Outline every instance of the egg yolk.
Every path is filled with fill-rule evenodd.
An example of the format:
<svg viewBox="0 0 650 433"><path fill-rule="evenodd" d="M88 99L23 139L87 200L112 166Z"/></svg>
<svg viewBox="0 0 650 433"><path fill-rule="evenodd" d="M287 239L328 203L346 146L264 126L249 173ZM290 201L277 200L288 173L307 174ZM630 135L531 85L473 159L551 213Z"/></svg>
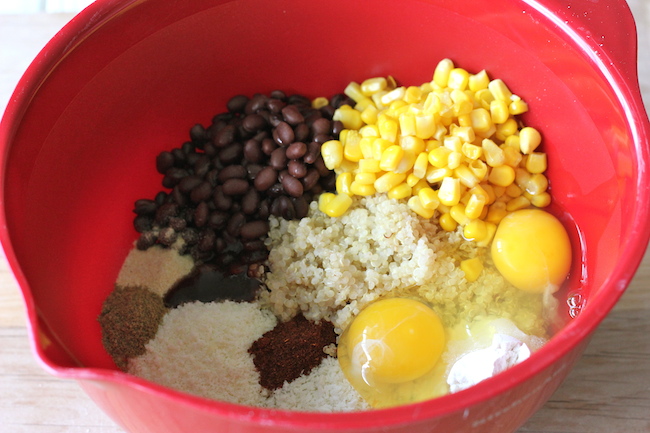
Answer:
<svg viewBox="0 0 650 433"><path fill-rule="evenodd" d="M423 387L424 394L417 391L418 380L424 377L433 370L441 355L445 344L445 331L439 318L432 309L420 301L404 298L391 298L374 302L361 311L339 339L338 352L339 362L344 373L350 382L370 404L376 407L382 407L430 398L427 394L433 392L428 384ZM396 400L400 394L406 395L405 400Z"/></svg>
<svg viewBox="0 0 650 433"><path fill-rule="evenodd" d="M507 281L521 290L538 293L556 290L566 277L570 269L571 263L571 247L569 237L565 229L558 219L549 213L538 209L526 209L513 212L502 219L495 233L491 249L491 253L495 266Z"/></svg>

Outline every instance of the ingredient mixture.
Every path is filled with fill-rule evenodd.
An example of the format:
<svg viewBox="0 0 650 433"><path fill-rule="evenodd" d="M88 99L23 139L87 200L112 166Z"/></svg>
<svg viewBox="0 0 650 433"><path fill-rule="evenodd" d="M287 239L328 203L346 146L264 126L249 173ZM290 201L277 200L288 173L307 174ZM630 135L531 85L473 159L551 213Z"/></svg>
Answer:
<svg viewBox="0 0 650 433"><path fill-rule="evenodd" d="M571 244L562 222L543 209L551 203L540 133L519 118L529 107L499 79L490 79L485 70L473 75L444 58L435 69L432 80L417 86L401 86L390 76L349 83L342 94L312 99L279 91L230 98L226 112L216 115L209 126L195 125L183 146L159 154L155 161L165 191L135 202L135 229L140 233L99 316L105 348L120 369L166 386L203 397L245 405L293 410L337 412L396 406L461 391L525 361L548 340L553 295L565 281L571 265Z"/></svg>

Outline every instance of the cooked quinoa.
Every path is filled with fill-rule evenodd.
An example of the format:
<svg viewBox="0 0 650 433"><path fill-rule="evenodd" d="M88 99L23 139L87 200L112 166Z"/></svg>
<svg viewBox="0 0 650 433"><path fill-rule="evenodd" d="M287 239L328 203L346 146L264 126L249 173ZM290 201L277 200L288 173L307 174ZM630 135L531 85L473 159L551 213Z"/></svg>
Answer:
<svg viewBox="0 0 650 433"><path fill-rule="evenodd" d="M525 332L543 336L542 304L539 297L520 291L508 284L490 264L489 252L475 243L464 240L459 232L447 232L440 229L434 220L424 219L410 210L406 203L377 195L366 197L356 197L349 211L341 217L332 218L319 211L317 202L311 203L308 217L295 222L271 217L269 235L266 241L269 251L269 270L263 278L269 292L264 293L262 301L282 320L287 320L301 312L310 320L330 320L340 334L366 304L385 296L417 296L429 302L447 327L460 321L483 316L497 316L511 319ZM459 266L460 260L480 256L487 265L478 280L469 284Z"/></svg>

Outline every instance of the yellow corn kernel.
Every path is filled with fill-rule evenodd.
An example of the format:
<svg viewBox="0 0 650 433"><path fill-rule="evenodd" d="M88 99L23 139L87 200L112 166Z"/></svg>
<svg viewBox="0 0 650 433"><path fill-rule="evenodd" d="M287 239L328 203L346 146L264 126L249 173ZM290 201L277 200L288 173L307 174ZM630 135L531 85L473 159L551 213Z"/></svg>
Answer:
<svg viewBox="0 0 650 433"><path fill-rule="evenodd" d="M380 137L379 129L377 125L375 124L368 124L363 126L363 127L359 129L359 134L364 138L373 138Z"/></svg>
<svg viewBox="0 0 650 433"><path fill-rule="evenodd" d="M512 199L506 203L506 211L511 212L529 207L531 203L525 196L522 195L520 196Z"/></svg>
<svg viewBox="0 0 650 433"><path fill-rule="evenodd" d="M479 257L475 257L475 258L463 260L460 264L460 268L465 274L465 278L469 283L476 281L479 277L483 270L483 265Z"/></svg>
<svg viewBox="0 0 650 433"><path fill-rule="evenodd" d="M511 183L506 187L505 192L509 197L515 198L521 196L523 192L521 188L514 183Z"/></svg>
<svg viewBox="0 0 650 433"><path fill-rule="evenodd" d="M412 112L408 112L401 113L398 118L400 131L400 136L414 136L416 133L416 129L415 116Z"/></svg>
<svg viewBox="0 0 650 433"><path fill-rule="evenodd" d="M419 190L417 194L423 207L429 209L434 210L438 207L440 203L437 192L430 187L426 187Z"/></svg>
<svg viewBox="0 0 650 433"><path fill-rule="evenodd" d="M492 167L497 167L503 165L505 162L505 156L503 150L493 141L489 139L483 139L482 142L483 153L484 153L486 163Z"/></svg>
<svg viewBox="0 0 650 433"><path fill-rule="evenodd" d="M450 213L443 213L439 218L439 224L442 229L448 232L451 232L457 229L458 224L453 218Z"/></svg>
<svg viewBox="0 0 650 433"><path fill-rule="evenodd" d="M453 102L453 114L456 116L460 115L469 114L472 110L474 108L473 103L466 93L461 90L454 89L451 93L451 97Z"/></svg>
<svg viewBox="0 0 650 433"><path fill-rule="evenodd" d="M525 169L519 167L515 169L515 182L520 188L525 189L526 189L529 182L530 182L531 176L531 174Z"/></svg>
<svg viewBox="0 0 650 433"><path fill-rule="evenodd" d="M410 135L408 136L403 136L399 141L399 145L407 152L411 152L417 154L424 152L426 146L423 139Z"/></svg>
<svg viewBox="0 0 650 433"><path fill-rule="evenodd" d="M493 123L490 113L486 109L482 108L478 108L473 110L469 113L471 125L474 130L476 135L483 137L489 137L497 130Z"/></svg>
<svg viewBox="0 0 650 433"><path fill-rule="evenodd" d="M410 172L414 165L416 158L416 154L410 151L404 151L403 155L394 171L396 173L402 173L406 174Z"/></svg>
<svg viewBox="0 0 650 433"><path fill-rule="evenodd" d="M382 104L381 100L384 95L388 93L388 90L381 90L371 95L371 98L373 101L378 110L382 110L386 108L387 107L383 104Z"/></svg>
<svg viewBox="0 0 650 433"><path fill-rule="evenodd" d="M438 147L429 152L428 156L428 160L431 165L438 168L443 168L447 166L448 162L448 158L452 151L446 147Z"/></svg>
<svg viewBox="0 0 650 433"><path fill-rule="evenodd" d="M532 197L531 202L532 205L541 208L548 206L551 202L551 197L549 193L547 192L542 192L544 193L537 194Z"/></svg>
<svg viewBox="0 0 650 433"><path fill-rule="evenodd" d="M406 90L404 95L404 99L407 103L412 104L419 103L422 96L422 90L417 86L409 86Z"/></svg>
<svg viewBox="0 0 650 433"><path fill-rule="evenodd" d="M344 154L343 151L343 146L339 140L329 140L321 145L321 154L323 158L324 162L326 166L329 170L333 170L338 167L339 167L343 159Z"/></svg>
<svg viewBox="0 0 650 433"><path fill-rule="evenodd" d="M335 170L336 173L349 172L355 173L358 169L358 164L359 163L350 161L344 158L343 159L341 163Z"/></svg>
<svg viewBox="0 0 650 433"><path fill-rule="evenodd" d="M361 137L356 130L350 130L347 135L343 148L344 154L344 158L348 160L348 161L357 162L364 157L361 149L360 144Z"/></svg>
<svg viewBox="0 0 650 433"><path fill-rule="evenodd" d="M367 96L371 96L371 95L383 90L387 88L387 82L386 78L382 77L376 77L374 78L370 78L363 81L360 86L360 89L363 95Z"/></svg>
<svg viewBox="0 0 650 433"><path fill-rule="evenodd" d="M520 99L511 102L509 106L509 111L511 115L519 115L524 113L528 111L528 104L524 101Z"/></svg>
<svg viewBox="0 0 650 433"><path fill-rule="evenodd" d="M487 184L480 184L468 190L468 194L473 195L481 196L484 197L484 202L483 200L484 205L490 204L494 199L493 192L488 190L491 190L491 186Z"/></svg>
<svg viewBox="0 0 650 433"><path fill-rule="evenodd" d="M462 203L458 203L458 204L451 206L449 213L452 217L459 225L464 226L472 220L466 216L465 211L465 207Z"/></svg>
<svg viewBox="0 0 650 433"><path fill-rule="evenodd" d="M422 188L430 187L429 183L424 179L420 179L412 188L412 193L413 195L417 195Z"/></svg>
<svg viewBox="0 0 650 433"><path fill-rule="evenodd" d="M365 184L367 185L374 184L377 178L375 174L376 173L365 173L361 172L356 174L354 178L354 182L361 184Z"/></svg>
<svg viewBox="0 0 650 433"><path fill-rule="evenodd" d="M398 125L396 121L388 117L379 117L377 123L381 138L389 141L393 144L396 140L398 131Z"/></svg>
<svg viewBox="0 0 650 433"><path fill-rule="evenodd" d="M441 203L448 206L453 206L459 203L461 196L460 180L450 177L446 177L442 179L442 182L438 191L438 196Z"/></svg>
<svg viewBox="0 0 650 433"><path fill-rule="evenodd" d="M328 105L330 103L329 102L328 98L324 97L317 97L312 100L312 108L319 109Z"/></svg>
<svg viewBox="0 0 650 433"><path fill-rule="evenodd" d="M463 142L467 144L471 143L475 141L476 137L474 130L470 127L465 127L459 126L454 128L451 132L453 136L457 137Z"/></svg>
<svg viewBox="0 0 650 433"><path fill-rule="evenodd" d="M530 178L525 187L525 190L529 193L534 196L546 192L548 185L548 181L547 177L543 174L539 173L536 173L532 175L531 174Z"/></svg>
<svg viewBox="0 0 650 433"><path fill-rule="evenodd" d="M531 173L543 173L547 168L547 157L545 153L537 152L532 152L527 156L525 165L527 170Z"/></svg>
<svg viewBox="0 0 650 433"><path fill-rule="evenodd" d="M375 194L376 191L373 184L364 184L353 181L350 186L350 190L352 194L362 196L367 196Z"/></svg>
<svg viewBox="0 0 650 433"><path fill-rule="evenodd" d="M495 202L489 206L487 215L485 221L495 224L499 224L499 222L509 213L506 209L506 204L503 202Z"/></svg>
<svg viewBox="0 0 650 433"><path fill-rule="evenodd" d="M396 145L392 145L382 152L380 160L380 168L384 171L392 171L396 170L401 160L404 156L404 150L400 146Z"/></svg>
<svg viewBox="0 0 650 433"><path fill-rule="evenodd" d="M361 120L365 123L368 124L373 124L377 122L377 115L379 110L378 110L374 104L374 103L367 105L362 111L360 115Z"/></svg>
<svg viewBox="0 0 650 433"><path fill-rule="evenodd" d="M505 187L494 184L492 185L491 185L493 193L494 193L495 200L497 200L504 196L508 197L505 193Z"/></svg>
<svg viewBox="0 0 650 433"><path fill-rule="evenodd" d="M431 139L432 140L427 140L425 143L426 149L425 147L425 151L429 152L432 150L441 146L441 142L439 140Z"/></svg>
<svg viewBox="0 0 650 433"><path fill-rule="evenodd" d="M486 196L476 194L472 194L469 200L466 205L465 212L466 216L470 218L470 219L474 219L479 218L482 213L485 206L486 200Z"/></svg>
<svg viewBox="0 0 650 433"><path fill-rule="evenodd" d="M412 188L406 183L401 183L390 190L389 190L387 194L388 198L393 199L401 199L409 197L412 195Z"/></svg>
<svg viewBox="0 0 650 433"><path fill-rule="evenodd" d="M478 246L483 247L489 246L493 238L497 228L497 225L491 222L483 220L485 221L486 234L481 240L477 240L474 242L476 242Z"/></svg>
<svg viewBox="0 0 650 433"><path fill-rule="evenodd" d="M467 142L462 144L461 151L464 156L471 160L478 160L481 156L483 151L481 147Z"/></svg>
<svg viewBox="0 0 650 433"><path fill-rule="evenodd" d="M487 89L490 80L486 70L482 70L478 73L470 76L468 84L470 91L476 92L483 89Z"/></svg>
<svg viewBox="0 0 650 433"><path fill-rule="evenodd" d="M503 165L492 168L488 176L488 181L495 185L506 187L511 184L512 184L515 179L515 170L511 167L507 165Z"/></svg>
<svg viewBox="0 0 650 433"><path fill-rule="evenodd" d="M427 171L426 178L425 176L426 181L432 184L443 181L443 179L447 178L452 176L453 172L452 170L446 167L442 168L438 168L431 166Z"/></svg>
<svg viewBox="0 0 650 433"><path fill-rule="evenodd" d="M495 136L499 141L505 141L508 137L512 136L517 133L518 129L517 123L515 119L511 117L505 122L503 124L497 125Z"/></svg>
<svg viewBox="0 0 650 433"><path fill-rule="evenodd" d="M376 138L372 143L372 159L381 160L382 155L384 151L394 144L389 141L382 138Z"/></svg>
<svg viewBox="0 0 650 433"><path fill-rule="evenodd" d="M458 178L462 184L468 188L472 188L476 186L479 182L479 180L468 166L464 164L460 164L459 166L454 169L454 177Z"/></svg>
<svg viewBox="0 0 650 433"><path fill-rule="evenodd" d="M418 178L414 173L412 173L408 175L406 179L406 184L410 187L412 187L416 185L422 178Z"/></svg>
<svg viewBox="0 0 650 433"><path fill-rule="evenodd" d="M529 154L533 152L541 143L541 136L539 132L534 128L530 127L523 127L519 133L520 148L522 153Z"/></svg>
<svg viewBox="0 0 650 433"><path fill-rule="evenodd" d="M359 165L358 165L359 172L374 173L378 173L382 171L379 165L379 161L374 159L362 159L358 161Z"/></svg>
<svg viewBox="0 0 650 433"><path fill-rule="evenodd" d="M454 151L449 154L448 159L448 168L452 170L453 170L459 167L462 161L463 156L461 152L455 151Z"/></svg>
<svg viewBox="0 0 650 433"><path fill-rule="evenodd" d="M415 119L416 137L423 139L427 139L433 136L433 135L436 130L436 120L434 115L428 114L416 114Z"/></svg>
<svg viewBox="0 0 650 433"><path fill-rule="evenodd" d="M340 217L348 210L351 205L353 201L349 195L345 194L338 194L330 200L328 200L321 210L326 214L331 217Z"/></svg>
<svg viewBox="0 0 650 433"><path fill-rule="evenodd" d="M423 151L419 153L415 160L412 173L416 178L420 179L425 177L428 166L428 153Z"/></svg>
<svg viewBox="0 0 650 433"><path fill-rule="evenodd" d="M505 157L504 163L512 167L517 167L520 163L522 159L522 154L518 150L513 147L507 146L502 145L501 147L504 153L504 159Z"/></svg>
<svg viewBox="0 0 650 433"><path fill-rule="evenodd" d="M447 58L440 60L434 71L433 78L433 82L439 86L439 87L444 88L448 86L448 81L450 73L455 67L453 61Z"/></svg>
<svg viewBox="0 0 650 433"><path fill-rule="evenodd" d="M469 73L465 69L461 68L455 68L450 71L447 84L447 87L452 88L450 89L464 90L467 88L469 81Z"/></svg>
<svg viewBox="0 0 650 433"><path fill-rule="evenodd" d="M468 167L479 181L484 180L488 173L488 168L486 164L482 160L478 159L469 163Z"/></svg>
<svg viewBox="0 0 650 433"><path fill-rule="evenodd" d="M496 79L489 82L488 88L496 100L502 100L509 104L512 94L504 82L500 79Z"/></svg>
<svg viewBox="0 0 650 433"><path fill-rule="evenodd" d="M343 105L336 110L333 116L333 120L342 122L345 129L356 130L360 129L363 125L360 114L358 111L347 105Z"/></svg>
<svg viewBox="0 0 650 433"><path fill-rule="evenodd" d="M437 92L430 92L425 99L423 103L422 108L425 113L440 113L443 107L441 99Z"/></svg>
<svg viewBox="0 0 650 433"><path fill-rule="evenodd" d="M511 148L515 150L520 153L521 153L520 143L519 136L517 135L511 135L507 137L506 138L501 146L503 148Z"/></svg>
<svg viewBox="0 0 650 433"><path fill-rule="evenodd" d="M361 100L357 102L353 108L361 114L363 113L363 112L366 108L371 106L376 108L374 105L374 103L371 98L365 97Z"/></svg>
<svg viewBox="0 0 650 433"><path fill-rule="evenodd" d="M500 100L493 100L490 105L490 113L492 120L493 124L503 124L508 120L510 115L508 105L506 101Z"/></svg>
<svg viewBox="0 0 650 433"><path fill-rule="evenodd" d="M480 241L484 239L488 234L486 224L483 220L479 219L473 219L463 226L463 236L468 240Z"/></svg>
<svg viewBox="0 0 650 433"><path fill-rule="evenodd" d="M435 210L425 208L420 201L419 196L413 196L408 200L407 204L409 208L422 217L429 219L433 217Z"/></svg>
<svg viewBox="0 0 650 433"><path fill-rule="evenodd" d="M394 101L402 100L405 94L405 88L402 86L394 88L387 93L382 96L380 100L383 105L386 106L390 105Z"/></svg>
<svg viewBox="0 0 650 433"><path fill-rule="evenodd" d="M401 183L405 181L407 174L401 173L388 172L383 174L378 178L374 181L374 187L377 192L383 193L387 192Z"/></svg>
<svg viewBox="0 0 650 433"><path fill-rule="evenodd" d="M476 100L479 106L487 110L490 108L490 105L494 98L488 88L476 91L475 96L475 102Z"/></svg>
<svg viewBox="0 0 650 433"><path fill-rule="evenodd" d="M336 195L332 193L328 192L321 193L318 199L319 209L320 210L324 212L324 207L332 200L336 197Z"/></svg>
<svg viewBox="0 0 650 433"><path fill-rule="evenodd" d="M443 146L448 149L452 151L459 152L461 152L462 148L462 143L461 139L457 136L445 136L443 142Z"/></svg>
<svg viewBox="0 0 650 433"><path fill-rule="evenodd" d="M353 175L349 172L344 172L346 173L341 173L336 176L336 189L337 193L342 194L346 194L351 195L350 186L353 179Z"/></svg>
<svg viewBox="0 0 650 433"><path fill-rule="evenodd" d="M375 137L362 137L359 142L359 148L364 159L372 160L373 156L373 144Z"/></svg>
<svg viewBox="0 0 650 433"><path fill-rule="evenodd" d="M356 102L358 102L367 97L362 93L361 88L359 84L355 82L350 82L346 87L344 90L344 94L346 95Z"/></svg>

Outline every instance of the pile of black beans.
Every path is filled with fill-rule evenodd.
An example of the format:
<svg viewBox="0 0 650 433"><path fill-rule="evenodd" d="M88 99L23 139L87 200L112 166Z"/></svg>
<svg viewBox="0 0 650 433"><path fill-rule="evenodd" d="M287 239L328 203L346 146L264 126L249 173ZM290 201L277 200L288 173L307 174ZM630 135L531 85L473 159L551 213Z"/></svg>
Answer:
<svg viewBox="0 0 650 433"><path fill-rule="evenodd" d="M353 103L343 94L332 96L328 105L313 109L311 100L301 95L287 96L284 92L275 90L268 95L258 93L251 97L239 95L228 100L227 111L215 116L208 127L198 124L190 129L190 139L180 147L160 153L156 159L156 170L163 175L162 185L166 190L158 193L154 199L136 200L134 225L140 236L137 242L137 249L145 250L154 245L171 246L180 238L184 241L181 254L191 254L197 263L213 264L227 274L237 274L255 269L269 257L264 241L269 229L268 218L273 215L287 219L300 219L307 215L310 202L322 192L335 190L335 174L325 166L320 151L321 144L337 137L344 126L331 118L340 105Z"/></svg>

